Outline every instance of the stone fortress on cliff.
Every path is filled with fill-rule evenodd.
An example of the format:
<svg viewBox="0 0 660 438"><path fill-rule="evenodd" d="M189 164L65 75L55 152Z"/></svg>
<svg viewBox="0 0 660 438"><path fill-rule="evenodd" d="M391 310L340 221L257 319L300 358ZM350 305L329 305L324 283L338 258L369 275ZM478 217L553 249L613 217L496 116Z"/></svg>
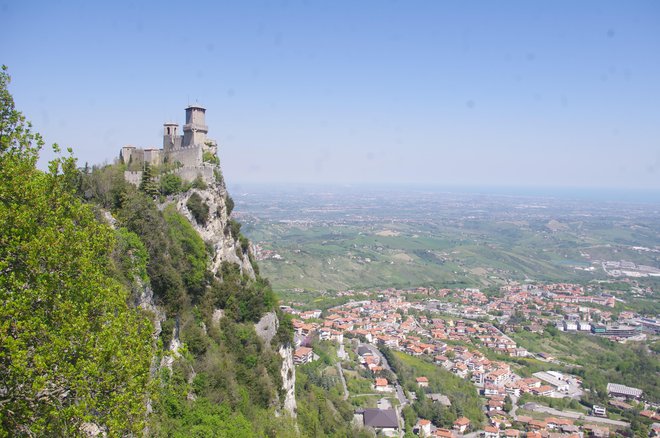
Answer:
<svg viewBox="0 0 660 438"><path fill-rule="evenodd" d="M200 177L207 182L213 182L217 159L217 143L213 140L207 138L208 128L205 121L205 115L206 109L196 104L188 106L185 110L186 117L182 135L177 134L179 124L170 122L164 124L163 141L163 149L149 148L144 149L131 146L124 146L121 150L119 160L126 165L125 178L128 182L139 185L142 179L143 172L146 166L159 169L161 173L166 172L176 173L183 181L191 182Z"/></svg>

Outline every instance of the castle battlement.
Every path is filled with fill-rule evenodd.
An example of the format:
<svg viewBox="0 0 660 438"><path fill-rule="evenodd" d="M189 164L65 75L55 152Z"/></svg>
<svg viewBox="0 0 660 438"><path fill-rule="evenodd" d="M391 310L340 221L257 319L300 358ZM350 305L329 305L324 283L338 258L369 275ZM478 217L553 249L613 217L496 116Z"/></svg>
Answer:
<svg viewBox="0 0 660 438"><path fill-rule="evenodd" d="M191 182L199 176L210 182L213 177L213 164L204 163L204 153L208 152L215 156L217 152L217 143L213 140L207 138L208 128L205 121L205 108L196 104L188 106L185 110L185 123L183 127L183 135L178 135L179 124L174 122L166 122L163 126L163 149L149 148L139 148L129 145L123 147L120 152L120 161L127 166L125 177L128 182L139 185L145 166L158 167L165 166L173 168L169 171L178 174L184 181Z"/></svg>

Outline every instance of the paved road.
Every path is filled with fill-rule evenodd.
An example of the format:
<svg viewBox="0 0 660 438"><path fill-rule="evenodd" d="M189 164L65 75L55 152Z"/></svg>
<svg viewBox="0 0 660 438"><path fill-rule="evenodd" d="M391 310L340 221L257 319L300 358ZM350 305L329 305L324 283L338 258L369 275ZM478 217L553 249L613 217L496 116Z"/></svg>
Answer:
<svg viewBox="0 0 660 438"><path fill-rule="evenodd" d="M346 352L345 352L343 343L340 343L337 353L338 357L340 360L336 363L336 367L343 387L344 393L343 400L347 400L349 396L349 393L341 364L341 360L346 356Z"/></svg>
<svg viewBox="0 0 660 438"><path fill-rule="evenodd" d="M363 346L369 349L372 353L380 358L380 365L385 369L391 371L389 364L378 348L371 344L359 344L359 346ZM402 407L409 403L407 398L406 398L402 388L397 381L395 387L397 398L401 406Z"/></svg>
<svg viewBox="0 0 660 438"><path fill-rule="evenodd" d="M512 403L512 408L510 412L508 413L510 414L512 418L516 419L517 418L516 413L518 406L517 401L518 403L518 397L514 396L515 395L510 395L510 396Z"/></svg>
<svg viewBox="0 0 660 438"><path fill-rule="evenodd" d="M344 391L343 400L347 400L349 396L349 392L348 391L347 386L343 372L343 369L340 362L337 362L336 365Z"/></svg>
<svg viewBox="0 0 660 438"><path fill-rule="evenodd" d="M406 398L401 386L400 386L397 382L395 386L397 398L399 401L402 407L404 407L407 403L408 405L408 399Z"/></svg>
<svg viewBox="0 0 660 438"><path fill-rule="evenodd" d="M532 403L526 403L523 407L528 410L532 410L538 412L546 413L551 415L583 420L589 422L601 423L613 425L621 427L628 427L629 423L623 421L613 420L606 418L584 415L576 412L566 411L561 411L548 407Z"/></svg>
<svg viewBox="0 0 660 438"><path fill-rule="evenodd" d="M402 408L408 403L408 401L401 387L397 382L395 385L396 395L400 405L395 408L395 412L397 413L397 419L399 426L399 437L403 437L404 431L404 421L401 412ZM371 351L373 355L380 357L380 366L387 370L391 371L389 364L386 359L378 349L378 348L371 344L359 344L358 347L363 346L367 348Z"/></svg>

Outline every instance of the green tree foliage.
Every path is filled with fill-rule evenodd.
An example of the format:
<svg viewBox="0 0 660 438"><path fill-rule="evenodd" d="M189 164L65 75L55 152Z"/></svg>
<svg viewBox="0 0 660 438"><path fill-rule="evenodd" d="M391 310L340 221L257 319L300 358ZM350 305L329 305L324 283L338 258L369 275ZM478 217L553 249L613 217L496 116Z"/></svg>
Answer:
<svg viewBox="0 0 660 438"><path fill-rule="evenodd" d="M239 237L240 247L243 254L247 253L249 249L249 241L245 236L241 235Z"/></svg>
<svg viewBox="0 0 660 438"><path fill-rule="evenodd" d="M203 225L208 221L209 213L209 208L207 204L203 201L200 195L196 193L192 193L186 203L186 206L190 211L192 215L198 224Z"/></svg>
<svg viewBox="0 0 660 438"><path fill-rule="evenodd" d="M440 427L451 427L453 422L460 416L465 416L471 420L473 426L477 428L483 424L484 420L481 401L475 388L472 383L457 376L425 359L413 357L401 352L395 352L384 347L381 350L393 370L397 375L402 386L416 392L419 399L412 405L419 417L428 419ZM441 393L447 396L451 402L451 406L445 407L431 401L424 396L424 390L431 393ZM429 388L418 388L415 382L415 377L426 376L429 381Z"/></svg>
<svg viewBox="0 0 660 438"><path fill-rule="evenodd" d="M134 233L122 227L116 231L116 236L117 244L112 258L117 261L117 273L116 277L123 279L127 285L131 284L138 278L145 283L149 281L147 271L148 253L139 237Z"/></svg>
<svg viewBox="0 0 660 438"><path fill-rule="evenodd" d="M604 404L607 400L606 389L607 383L612 382L619 383L643 389L646 399L656 402L660 399L660 361L655 353L650 353L643 344L619 344L603 338L598 338L594 340L605 348L595 351L590 351L584 360L579 360L581 367L570 370L570 372L582 378L584 387L590 389L593 403Z"/></svg>
<svg viewBox="0 0 660 438"><path fill-rule="evenodd" d="M173 255L177 260L177 265L181 274L186 289L194 298L199 296L205 288L206 282L207 267L209 256L206 250L206 246L204 242L185 217L178 213L173 205L168 205L163 212L164 218L167 225L168 233L170 238L173 243Z"/></svg>
<svg viewBox="0 0 660 438"><path fill-rule="evenodd" d="M229 196L227 196L226 201L227 216L230 216L233 211L235 204L233 198Z"/></svg>
<svg viewBox="0 0 660 438"><path fill-rule="evenodd" d="M290 314L281 312L278 308L277 316L280 323L275 337L274 337L272 342L281 345L289 345L293 344L293 338L294 330L292 321L292 317Z"/></svg>
<svg viewBox="0 0 660 438"><path fill-rule="evenodd" d="M204 151L203 154L203 161L206 162L217 165L221 164L220 163L219 159L216 154L213 153L208 151Z"/></svg>
<svg viewBox="0 0 660 438"><path fill-rule="evenodd" d="M121 224L138 236L143 243L148 255L147 272L157 299L164 304L171 315L176 314L188 300L195 303L200 299L211 279L211 274L207 272L209 257L205 243L184 216L177 212L173 205L168 206L161 212L151 198L139 192L133 191L127 193L121 207L116 213Z"/></svg>
<svg viewBox="0 0 660 438"><path fill-rule="evenodd" d="M264 313L274 308L277 300L268 281L260 277L253 281L248 277L241 274L239 266L233 263L223 262L220 271L223 281L214 281L210 288L208 298L214 306L225 309L226 315L237 322L251 321L255 322L259 320Z"/></svg>
<svg viewBox="0 0 660 438"><path fill-rule="evenodd" d="M180 267L181 258L173 255L177 253L181 254L182 250L174 248L175 244L170 237L165 219L154 203L152 198L141 192L129 191L123 201L121 208L116 212L119 222L129 230L139 236L149 255L147 270L157 300L164 305L170 314L176 314L186 300L185 289Z"/></svg>
<svg viewBox="0 0 660 438"><path fill-rule="evenodd" d="M508 394L505 396L503 409L508 413L512 410L513 406L513 403L511 398Z"/></svg>
<svg viewBox="0 0 660 438"><path fill-rule="evenodd" d="M363 437L373 436L366 431L352 427L354 408L350 402L343 400L343 389L339 380L335 375L331 376L327 374L326 370L335 368L320 361L316 361L296 368L296 397L298 409L298 424L303 437Z"/></svg>
<svg viewBox="0 0 660 438"><path fill-rule="evenodd" d="M577 367L566 366L562 371L580 376L583 381L583 386L588 389L583 398L594 404L606 404L607 400L606 387L608 382L618 383L642 389L649 400L655 402L660 401L660 361L656 353L648 350L644 343L630 341L623 344L602 337L579 333L550 332L546 329L544 334L536 334L525 332L513 335L515 341L530 351L537 352L541 351L550 352L560 360L570 364L575 363ZM529 361L524 367L534 371L535 365ZM516 358L515 361L522 360L527 358ZM558 368L554 364L553 369Z"/></svg>
<svg viewBox="0 0 660 438"><path fill-rule="evenodd" d="M549 336L556 337L559 335L559 331L555 326L554 324L550 323L545 326L544 332L548 334Z"/></svg>
<svg viewBox="0 0 660 438"><path fill-rule="evenodd" d="M143 427L151 347L151 325L146 317L127 306L128 291L110 276L110 256L116 236L108 226L97 221L91 208L75 197L79 183L75 160L71 158L58 158L50 163L48 172L38 171L36 164L42 141L16 109L7 88L9 78L4 67L0 77L0 314L0 435L51 436L70 436L79 434L83 422L92 422L104 427L114 436L140 433Z"/></svg>
<svg viewBox="0 0 660 438"><path fill-rule="evenodd" d="M215 182L219 183L220 185L224 185L224 178L219 166L213 169L213 171Z"/></svg>
<svg viewBox="0 0 660 438"><path fill-rule="evenodd" d="M295 429L286 417L276 418L273 411L273 403L282 384L280 373L281 361L278 353L259 339L252 323L237 323L227 318L222 318L219 324L203 319L201 314L194 311L184 313L181 319L181 336L191 354L176 361L171 374L164 370L159 379L159 392L155 400L151 427L155 436L185 436L194 425L208 434L199 436L295 436ZM214 435L210 430L215 427L221 431L238 427L238 435ZM201 329L202 321L208 328L208 334ZM196 373L194 379L190 371L194 368ZM240 420L238 424L234 423L236 419ZM209 410L209 406L217 407Z"/></svg>
<svg viewBox="0 0 660 438"><path fill-rule="evenodd" d="M241 224L237 221L233 219L230 219L225 230L225 234L227 234L231 235L234 239L238 239L240 235Z"/></svg>
<svg viewBox="0 0 660 438"><path fill-rule="evenodd" d="M124 166L106 165L104 166L94 166L89 170L82 172L80 178L79 192L80 196L87 200L95 203L107 209L115 209L120 208L127 192L136 190L134 186L124 180Z"/></svg>
<svg viewBox="0 0 660 438"><path fill-rule="evenodd" d="M159 190L155 180L151 166L147 164L145 164L139 189L151 197L155 197L159 194Z"/></svg>
<svg viewBox="0 0 660 438"><path fill-rule="evenodd" d="M404 422L406 433L411 432L413 428L417 421L417 414L414 409L410 405L406 405L402 410L402 415Z"/></svg>
<svg viewBox="0 0 660 438"><path fill-rule="evenodd" d="M253 436L252 427L249 421L240 413L233 411L227 403L219 404L212 403L209 399L201 397L194 401L187 400L184 396L188 386L180 369L175 369L171 376L165 369L159 380L161 384L160 390L154 405L156 421L151 422L151 432L153 436L162 437L242 437Z"/></svg>
<svg viewBox="0 0 660 438"><path fill-rule="evenodd" d="M184 185L181 179L178 175L171 173L167 173L161 177L160 182L160 191L163 195L167 196L179 193L183 190Z"/></svg>
<svg viewBox="0 0 660 438"><path fill-rule="evenodd" d="M200 190L204 190L207 189L208 185L207 184L201 176L197 176L197 178L193 181L192 186L192 187Z"/></svg>

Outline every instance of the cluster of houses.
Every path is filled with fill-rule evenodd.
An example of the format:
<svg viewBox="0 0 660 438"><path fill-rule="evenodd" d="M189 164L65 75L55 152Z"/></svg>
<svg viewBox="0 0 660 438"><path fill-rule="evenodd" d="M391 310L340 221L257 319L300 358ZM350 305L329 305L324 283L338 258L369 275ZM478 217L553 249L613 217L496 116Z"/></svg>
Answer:
<svg viewBox="0 0 660 438"><path fill-rule="evenodd" d="M582 322L582 330L591 330L586 325L591 321L596 319L603 322L609 322L613 315L611 311L604 311L599 308L590 306L591 303L601 307L608 307L613 308L615 304L615 297L608 295L585 295L584 287L579 285L567 283L556 283L544 285L517 284L500 287L502 297L494 299L487 304L487 312L500 312L504 315L512 315L518 311L528 320L537 321L543 325L550 323L556 323L559 317L559 326L562 326L561 318L577 323L574 330L580 329L577 322Z"/></svg>
<svg viewBox="0 0 660 438"><path fill-rule="evenodd" d="M469 419L465 417L459 417L454 423L452 429L434 427L430 420L423 419L419 419L417 423L413 428L413 433L414 433L422 437L431 437L454 438L458 435L462 435L468 432L471 424Z"/></svg>
<svg viewBox="0 0 660 438"><path fill-rule="evenodd" d="M587 295L584 286L568 283L555 283L546 285L514 284L500 287L501 297L487 297L476 289L465 289L452 291L440 290L442 296L450 295L460 299L460 305L444 303L436 304L436 307L443 307L446 312L469 318L487 317L497 315L507 322L507 330L523 329L540 333L545 325L552 324L561 331L590 333L596 335L609 337L614 340L622 340L645 333L652 334L660 334L660 322L654 319L646 319L638 317L632 312L621 312L617 323L614 323L614 312L601 309L605 307L614 308L616 301L615 297L607 294ZM528 323L522 327L518 321L509 321L505 319L518 314Z"/></svg>
<svg viewBox="0 0 660 438"><path fill-rule="evenodd" d="M518 397L526 393L548 397L564 397L581 386L579 379L551 371L535 373L533 377L523 378L514 373L507 362L487 359L483 348L511 357L526 357L528 352L485 318L470 321L464 316L494 313L507 317L522 313L526 321L525 330L540 331L552 321L556 322L558 315L553 313L555 319L548 319L549 312L561 313L565 330L588 330L582 323L594 326L588 320L597 314L600 321L608 321L612 314L578 304L587 301L582 286L570 284L555 284L542 286L515 285L503 287L499 297L488 297L477 289L453 290L423 289L429 299L409 302L405 298L410 291L382 290L378 298L350 302L327 310L323 319L321 310L298 312L290 308L283 308L296 316L293 322L297 347L294 358L298 365L314 359L309 340L316 335L319 339L343 342L344 337L357 338L366 343L385 346L415 356L429 356L438 365L462 378L471 380L487 400L484 407L489 423L482 433L485 438L528 438L609 436L609 429L601 426L576 426L570 419L548 418L542 421L519 416L514 420L504 409L506 397ZM374 374L373 389L377 392L390 392L396 390L390 381L378 374L382 369L379 356L371 353L370 349L362 347L358 352L360 363ZM363 424L387 434L400 429L393 421L396 417L378 410L364 409L358 413ZM457 436L471 429L468 418L460 418L451 430L436 427L425 419L420 419L414 430L421 436ZM444 305L443 313L454 313L458 318L434 317L433 312ZM427 377L419 376L416 382L421 388L428 384ZM605 416L605 408L596 406L592 414ZM442 302L437 301L438 297L459 298ZM627 391L615 385L612 390ZM580 393L572 392L571 397Z"/></svg>

